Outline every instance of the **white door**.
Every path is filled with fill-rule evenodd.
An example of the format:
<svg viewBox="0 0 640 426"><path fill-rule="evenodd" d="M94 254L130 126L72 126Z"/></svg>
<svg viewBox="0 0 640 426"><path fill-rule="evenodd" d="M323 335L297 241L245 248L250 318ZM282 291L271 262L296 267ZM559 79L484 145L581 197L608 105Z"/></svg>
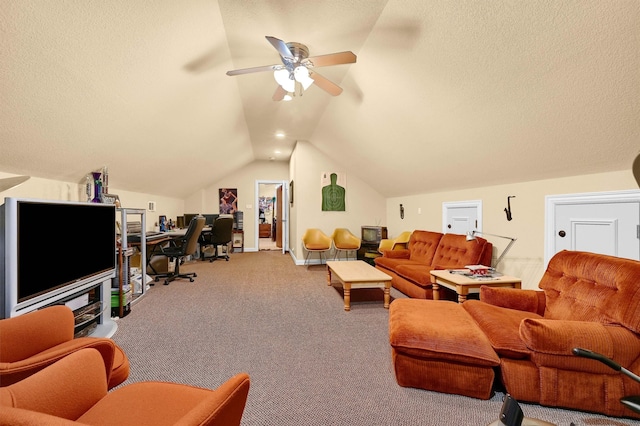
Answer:
<svg viewBox="0 0 640 426"><path fill-rule="evenodd" d="M640 260L640 194L637 190L617 193L588 194L548 197L547 201L552 203L552 211L548 211L549 224L546 237L548 243L545 255L546 262L557 252L563 250L585 251L633 259Z"/></svg>
<svg viewBox="0 0 640 426"><path fill-rule="evenodd" d="M443 233L461 234L465 234L474 230L481 230L482 224L481 216L482 208L482 201L463 201L465 202L443 203Z"/></svg>

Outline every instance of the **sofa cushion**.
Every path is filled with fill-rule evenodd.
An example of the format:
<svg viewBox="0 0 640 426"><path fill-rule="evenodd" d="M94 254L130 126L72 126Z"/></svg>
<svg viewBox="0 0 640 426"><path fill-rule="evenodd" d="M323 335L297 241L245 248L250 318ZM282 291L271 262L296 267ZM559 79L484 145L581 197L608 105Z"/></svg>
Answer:
<svg viewBox="0 0 640 426"><path fill-rule="evenodd" d="M541 316L531 312L521 311L494 306L478 300L466 300L462 305L475 321L488 338L494 350L501 356L516 359L523 359L529 357L531 352L520 337L519 330L521 321L526 318L541 318Z"/></svg>
<svg viewBox="0 0 640 426"><path fill-rule="evenodd" d="M440 241L443 236L441 233L421 230L417 230L412 233L408 246L408 250L410 251L410 259L428 266L432 265L433 258Z"/></svg>
<svg viewBox="0 0 640 426"><path fill-rule="evenodd" d="M423 287L432 286L430 272L431 268L426 265L422 264L403 264L396 266L395 271L398 275L419 285Z"/></svg>
<svg viewBox="0 0 640 426"><path fill-rule="evenodd" d="M378 266L395 271L400 265L421 265L424 267L428 268L427 266L419 263L420 262L413 261L407 258L391 258L384 256L380 257L374 258L375 265Z"/></svg>
<svg viewBox="0 0 640 426"><path fill-rule="evenodd" d="M432 260L431 265L433 269L440 269L457 268L475 264L483 264L490 267L492 246L487 240L478 237L476 240L467 241L465 235L455 234L446 234L442 236Z"/></svg>
<svg viewBox="0 0 640 426"><path fill-rule="evenodd" d="M546 307L544 317L548 319L556 319L599 322L605 324L620 324L630 329L636 333L640 333L640 284L640 262L632 260L592 253L565 250L558 253L551 259L539 286L546 293Z"/></svg>

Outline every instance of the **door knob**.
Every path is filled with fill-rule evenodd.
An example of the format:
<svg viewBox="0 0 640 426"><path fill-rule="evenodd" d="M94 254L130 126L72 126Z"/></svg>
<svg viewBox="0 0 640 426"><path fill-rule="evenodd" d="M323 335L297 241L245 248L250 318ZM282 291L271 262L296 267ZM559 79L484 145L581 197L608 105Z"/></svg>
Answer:
<svg viewBox="0 0 640 426"><path fill-rule="evenodd" d="M566 232L564 230L560 230L562 231L559 231L558 235L562 238L564 238L566 236Z"/></svg>

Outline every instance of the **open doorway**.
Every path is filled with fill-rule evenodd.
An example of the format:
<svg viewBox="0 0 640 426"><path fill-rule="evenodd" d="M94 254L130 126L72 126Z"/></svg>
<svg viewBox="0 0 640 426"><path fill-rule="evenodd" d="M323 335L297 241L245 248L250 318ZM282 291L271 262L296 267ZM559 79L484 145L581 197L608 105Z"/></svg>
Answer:
<svg viewBox="0 0 640 426"><path fill-rule="evenodd" d="M258 186L258 217L258 247L259 251L272 250L282 250L276 245L277 235L277 189L282 184L266 183L259 183Z"/></svg>
<svg viewBox="0 0 640 426"><path fill-rule="evenodd" d="M255 188L255 217L254 215L256 233L255 234L255 246L260 250L274 250L274 242L276 250L282 251L283 254L289 252L288 205L288 182L283 180L257 180ZM271 201L271 216L264 210L264 218L261 218L261 199L265 202ZM263 237L260 239L260 225L263 224ZM268 231L270 227L270 237L266 236Z"/></svg>

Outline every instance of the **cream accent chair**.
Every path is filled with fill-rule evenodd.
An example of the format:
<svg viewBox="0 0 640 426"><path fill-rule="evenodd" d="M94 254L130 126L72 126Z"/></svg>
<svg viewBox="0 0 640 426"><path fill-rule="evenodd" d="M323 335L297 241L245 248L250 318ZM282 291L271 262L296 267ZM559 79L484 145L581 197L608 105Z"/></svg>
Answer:
<svg viewBox="0 0 640 426"><path fill-rule="evenodd" d="M339 257L340 252L346 252L346 259L349 260L349 252L354 250L354 259L357 258L357 252L360 248L361 244L361 239L351 233L348 229L344 228L336 228L331 236L335 250L334 256L334 260Z"/></svg>
<svg viewBox="0 0 640 426"><path fill-rule="evenodd" d="M150 381L132 383L108 392L104 363L101 355L96 349L88 348L73 353L27 378L10 386L0 388L0 426L19 425L72 425L76 424L93 425L151 425L155 426L172 425L213 425L236 426L240 425L250 386L250 377L245 373L238 373L213 390L177 383Z"/></svg>
<svg viewBox="0 0 640 426"><path fill-rule="evenodd" d="M322 260L326 252L330 251L332 246L332 239L321 231L320 229L315 228L311 228L306 230L302 238L303 245L307 253L305 259L305 264L308 268L308 263L311 253L318 253L322 265Z"/></svg>
<svg viewBox="0 0 640 426"><path fill-rule="evenodd" d="M404 231L399 236L394 239L384 239L379 242L378 252L383 255L385 250L395 250L406 249L412 233L411 231Z"/></svg>

